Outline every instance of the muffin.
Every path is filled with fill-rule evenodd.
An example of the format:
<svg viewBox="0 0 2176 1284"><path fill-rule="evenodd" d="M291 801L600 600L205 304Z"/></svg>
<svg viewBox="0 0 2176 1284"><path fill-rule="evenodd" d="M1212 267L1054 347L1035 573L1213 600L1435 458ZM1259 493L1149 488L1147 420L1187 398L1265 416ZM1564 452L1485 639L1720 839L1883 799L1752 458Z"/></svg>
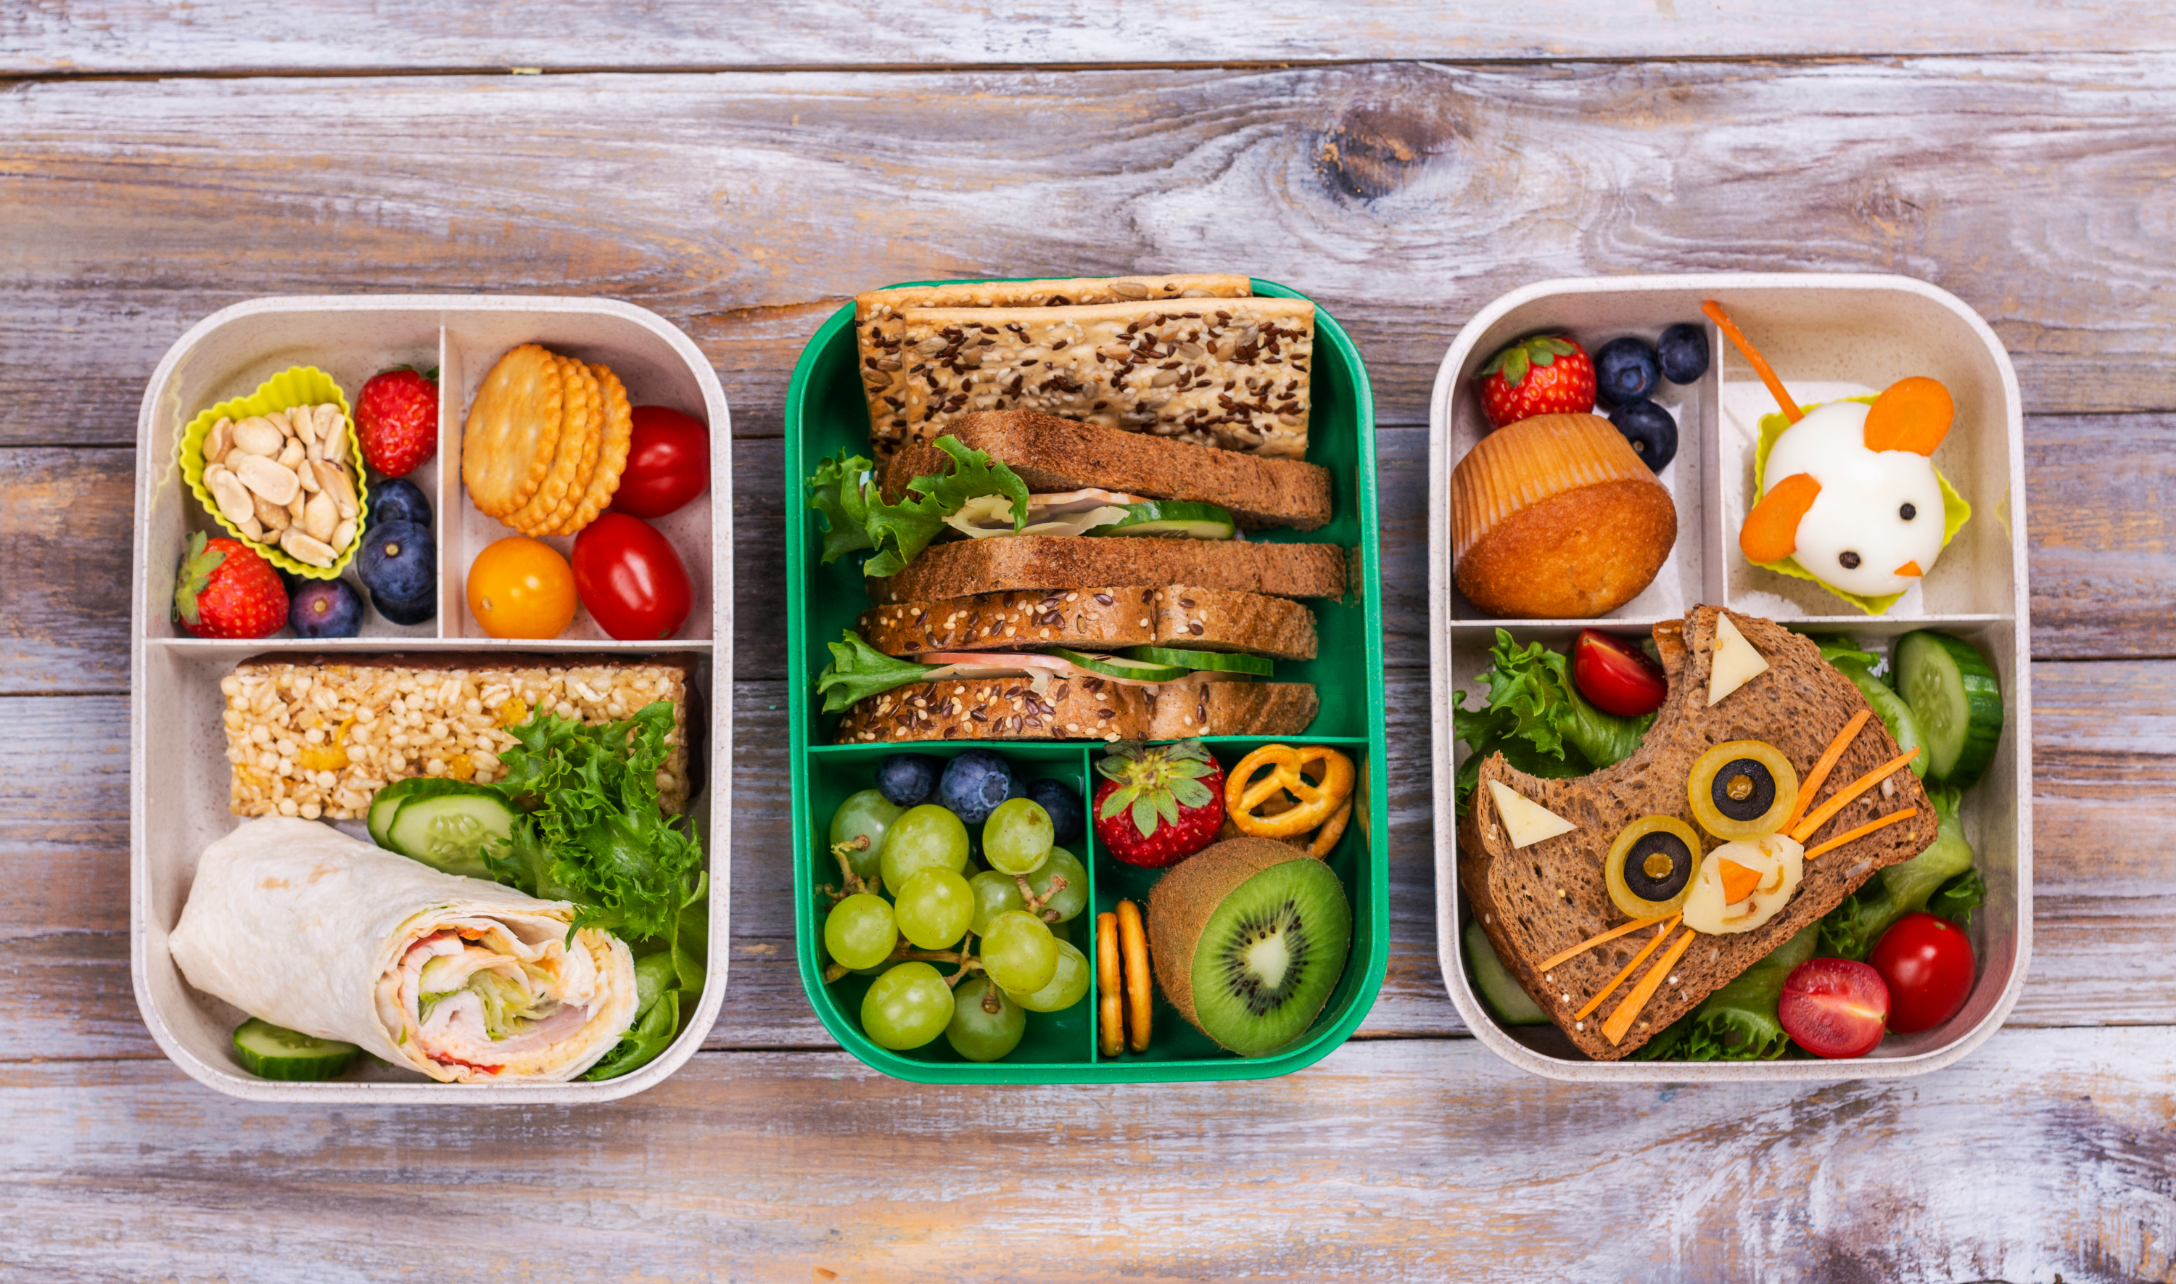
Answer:
<svg viewBox="0 0 2176 1284"><path fill-rule="evenodd" d="M1590 414L1554 414L1518 421L1487 436L1456 465L1451 480L1455 580L1460 591L1477 607L1495 616L1528 618L1595 618L1638 596L1655 577L1674 544L1678 521L1671 495L1609 420Z"/></svg>

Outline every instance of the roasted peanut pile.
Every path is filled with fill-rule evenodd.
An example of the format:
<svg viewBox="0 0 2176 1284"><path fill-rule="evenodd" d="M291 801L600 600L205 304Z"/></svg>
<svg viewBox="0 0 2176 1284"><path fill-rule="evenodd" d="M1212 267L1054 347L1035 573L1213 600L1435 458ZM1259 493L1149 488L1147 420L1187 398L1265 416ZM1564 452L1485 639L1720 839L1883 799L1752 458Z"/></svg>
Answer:
<svg viewBox="0 0 2176 1284"><path fill-rule="evenodd" d="M352 471L346 464L349 433L344 415L335 404L323 404L276 411L235 422L222 417L206 435L202 448L204 482L222 514L252 541L274 544L299 561L318 567L331 567L359 533L361 511Z"/></svg>

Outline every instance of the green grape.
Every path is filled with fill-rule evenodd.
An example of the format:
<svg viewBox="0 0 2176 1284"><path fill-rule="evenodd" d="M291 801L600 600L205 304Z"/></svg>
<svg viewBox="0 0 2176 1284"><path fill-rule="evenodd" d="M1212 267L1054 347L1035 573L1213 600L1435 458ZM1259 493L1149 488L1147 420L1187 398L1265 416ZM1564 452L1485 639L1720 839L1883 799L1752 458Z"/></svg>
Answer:
<svg viewBox="0 0 2176 1284"><path fill-rule="evenodd" d="M980 1062L994 1061L1007 1055L1018 1045L1024 1034L1026 1019L1022 1006L981 976L962 981L957 990L951 1018L945 1031L946 1037L953 1049L968 1060ZM995 1014L986 1010L985 997L993 995L998 1008Z"/></svg>
<svg viewBox="0 0 2176 1284"><path fill-rule="evenodd" d="M1083 999L1089 988L1090 968L1085 955L1069 942L1057 942L1058 962L1052 980L1033 994L1009 994L1022 1008L1037 1012L1057 1012L1071 1007Z"/></svg>
<svg viewBox="0 0 2176 1284"><path fill-rule="evenodd" d="M896 946L898 933L891 904L875 894L861 893L846 897L833 907L826 918L824 929L825 948L832 959L850 969L870 968L881 962Z"/></svg>
<svg viewBox="0 0 2176 1284"><path fill-rule="evenodd" d="M980 954L984 968L992 980L1002 988L1015 993L1036 993L1055 976L1058 954L1057 943L1043 920L1023 911L1008 911L993 917L982 940Z"/></svg>
<svg viewBox="0 0 2176 1284"><path fill-rule="evenodd" d="M867 1036L883 1047L896 1051L917 1048L930 1042L945 1030L953 1015L954 1002L952 990L934 967L924 962L903 962L878 977L866 993L861 1008L862 1027Z"/></svg>
<svg viewBox="0 0 2176 1284"><path fill-rule="evenodd" d="M990 871L975 874L969 882L975 896L974 915L970 930L979 935L986 931L991 918L1005 911L1023 909L1024 901L1013 876Z"/></svg>
<svg viewBox="0 0 2176 1284"><path fill-rule="evenodd" d="M877 789L861 790L849 796L834 813L830 823L828 840L832 847L865 836L870 841L865 849L847 853L855 875L865 878L875 875L878 869L880 851L889 827L906 811L885 798Z"/></svg>
<svg viewBox="0 0 2176 1284"><path fill-rule="evenodd" d="M981 838L984 857L995 871L1007 874L1026 874L1042 863L1053 843L1054 831L1050 816L1040 805L1026 798L1015 798L1001 803L992 811L984 825Z"/></svg>
<svg viewBox="0 0 2176 1284"><path fill-rule="evenodd" d="M976 895L966 879L948 869L927 867L912 875L895 893L894 915L900 932L918 948L936 950L954 946L970 929L975 915Z"/></svg>
<svg viewBox="0 0 2176 1284"><path fill-rule="evenodd" d="M1086 870L1074 855L1062 847L1053 847L1045 861L1027 876L1032 891L1038 896L1048 898L1043 909L1055 912L1061 923L1077 916L1086 908L1088 901L1088 884ZM1058 877L1064 878L1065 886L1053 894L1051 888Z"/></svg>
<svg viewBox="0 0 2176 1284"><path fill-rule="evenodd" d="M943 868L957 873L966 867L969 853L966 827L951 810L932 804L922 804L908 810L889 826L881 849L880 869L884 887L897 891L914 873L927 868Z"/></svg>

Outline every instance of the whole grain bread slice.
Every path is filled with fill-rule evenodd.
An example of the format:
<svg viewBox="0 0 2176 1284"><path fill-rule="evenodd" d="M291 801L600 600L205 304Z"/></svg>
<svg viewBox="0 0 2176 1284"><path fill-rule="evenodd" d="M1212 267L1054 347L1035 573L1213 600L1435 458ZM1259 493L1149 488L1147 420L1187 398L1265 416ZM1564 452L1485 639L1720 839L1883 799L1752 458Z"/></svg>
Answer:
<svg viewBox="0 0 2176 1284"><path fill-rule="evenodd" d="M1917 856L1936 837L1936 816L1916 777L1906 768L1853 800L1806 842L1809 848L1876 818L1916 806L1918 815L1807 861L1801 886L1780 913L1760 928L1740 934L1696 937L1622 1039L1613 1045L1602 1031L1603 1021L1636 983L1637 973L1583 1021L1573 1015L1654 937L1654 928L1631 933L1542 972L1539 963L1628 920L1609 899L1602 861L1623 826L1646 814L1671 815L1693 824L1685 783L1695 758L1715 744L1740 739L1764 740L1787 756L1802 779L1865 700L1849 679L1820 658L1816 644L1768 620L1731 613L1729 618L1771 667L1711 708L1706 704L1719 609L1702 606L1654 631L1669 679L1669 694L1640 749L1630 758L1582 778L1545 781L1510 768L1500 754L1490 755L1459 833L1459 878L1468 901L1504 964L1582 1052L1598 1060L1621 1059L1838 903L1879 869ZM1567 834L1514 850L1487 786L1496 780L1575 825ZM1818 792L1823 801L1900 752L1876 716L1857 734Z"/></svg>
<svg viewBox="0 0 2176 1284"><path fill-rule="evenodd" d="M1131 587L1003 591L875 607L860 616L856 630L877 650L895 657L953 651L1028 649L1055 646L1092 650L1149 645L1220 651L1242 651L1281 659L1306 660L1316 656L1317 636L1311 611L1285 598L1191 586Z"/></svg>
<svg viewBox="0 0 2176 1284"><path fill-rule="evenodd" d="M1208 735L1303 735L1320 706L1312 684L1235 681L1196 674L1167 684L1135 685L1093 677L1056 679L1039 695L1025 678L956 679L910 684L857 702L846 710L835 732L838 744L924 740L1119 739L1165 740Z"/></svg>
<svg viewBox="0 0 2176 1284"><path fill-rule="evenodd" d="M897 575L867 580L872 602L883 606L1011 590L1091 589L1114 584L1187 585L1292 598L1332 598L1344 594L1347 558L1339 545L1126 537L1015 536L932 544Z"/></svg>
<svg viewBox="0 0 2176 1284"><path fill-rule="evenodd" d="M880 464L907 438L907 361L901 352L905 310L919 308L1019 308L1206 297L1246 297L1252 294L1250 278L1232 274L1178 274L1163 275L951 283L928 286L901 286L856 295L856 331L860 369L870 410L872 446Z"/></svg>
<svg viewBox="0 0 2176 1284"><path fill-rule="evenodd" d="M1016 409L966 414L937 426L933 436L951 436L1007 465L1036 493L1059 493L1098 488L1162 499L1216 504L1230 511L1241 527L1253 530L1277 525L1313 531L1332 516L1331 476L1327 468L1301 460L1261 456ZM883 494L898 503L915 477L942 474L952 466L951 458L925 441L902 447L884 473Z"/></svg>

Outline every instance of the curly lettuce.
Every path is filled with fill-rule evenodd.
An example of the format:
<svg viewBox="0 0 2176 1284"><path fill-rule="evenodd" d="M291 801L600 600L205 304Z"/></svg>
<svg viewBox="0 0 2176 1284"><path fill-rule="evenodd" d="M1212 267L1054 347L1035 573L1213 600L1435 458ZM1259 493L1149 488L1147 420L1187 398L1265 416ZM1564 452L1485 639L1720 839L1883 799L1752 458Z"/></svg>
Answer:
<svg viewBox="0 0 2176 1284"><path fill-rule="evenodd" d="M1454 735L1473 751L1458 773L1455 784L1458 814L1465 815L1483 763L1494 752L1503 752L1510 765L1531 775L1547 778L1579 777L1622 760L1637 750L1655 716L1622 717L1606 713L1582 698L1573 683L1567 657L1538 642L1520 648L1506 630L1498 629L1489 667L1476 676L1487 691L1485 706L1466 709L1464 691L1454 692Z"/></svg>
<svg viewBox="0 0 2176 1284"><path fill-rule="evenodd" d="M856 633L845 629L840 642L827 644L834 659L817 678L817 689L824 697L824 713L838 712L865 698L925 679L926 675L939 667L891 657L875 649Z"/></svg>
<svg viewBox="0 0 2176 1284"><path fill-rule="evenodd" d="M1968 913L1980 901L1971 898L1970 888L1976 884L1983 899L1985 889L1974 868L1974 852L1965 837L1958 812L1960 791L1933 785L1926 790L1937 814L1938 832L1934 843L1912 859L1877 871L1820 920L1821 944L1825 956L1864 960L1883 934L1906 914L1931 907L1934 896L1959 880L1957 890L1944 900L1945 917Z"/></svg>
<svg viewBox="0 0 2176 1284"><path fill-rule="evenodd" d="M871 460L859 455L842 454L823 460L808 480L809 505L824 518L823 564L851 552L868 550L871 554L862 567L865 577L887 577L902 571L948 528L945 520L975 498L994 495L1010 499L1015 532L1025 525L1028 513L1029 488L1008 466L950 436L936 438L933 444L952 461L945 472L917 477L908 484L906 496L896 503L884 499Z"/></svg>

